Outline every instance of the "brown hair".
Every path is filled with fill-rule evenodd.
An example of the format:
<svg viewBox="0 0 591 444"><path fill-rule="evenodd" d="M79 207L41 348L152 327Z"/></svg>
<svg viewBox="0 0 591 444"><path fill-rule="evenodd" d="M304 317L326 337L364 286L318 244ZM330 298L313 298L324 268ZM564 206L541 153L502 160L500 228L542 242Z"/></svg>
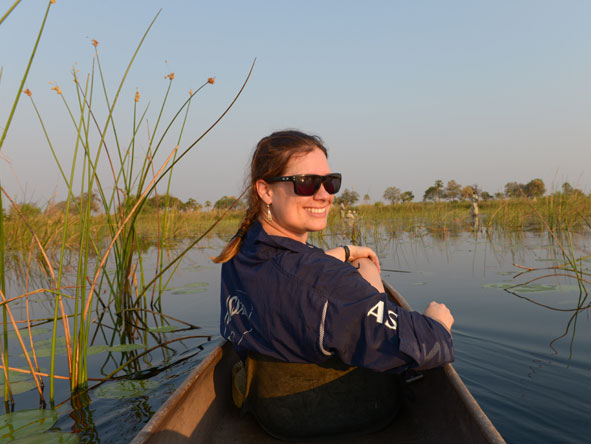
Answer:
<svg viewBox="0 0 591 444"><path fill-rule="evenodd" d="M247 195L248 207L244 218L236 235L232 238L217 257L211 259L216 263L223 263L229 261L238 251L247 232L259 215L263 207L263 203L257 192L256 182L261 179L265 180L277 176L281 176L284 172L290 159L295 155L304 155L318 147L327 156L327 151L319 137L310 135L294 130L286 130L273 133L259 141L252 157L250 168L250 174L247 186Z"/></svg>

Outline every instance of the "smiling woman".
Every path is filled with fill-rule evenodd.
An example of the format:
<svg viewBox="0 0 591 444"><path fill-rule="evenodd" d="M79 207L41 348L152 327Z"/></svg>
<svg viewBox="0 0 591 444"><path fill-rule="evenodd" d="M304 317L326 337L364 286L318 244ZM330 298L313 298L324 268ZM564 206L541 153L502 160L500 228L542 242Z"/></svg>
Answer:
<svg viewBox="0 0 591 444"><path fill-rule="evenodd" d="M222 264L221 313L221 334L230 341L244 362L245 368L235 370L236 387L243 374L245 390L234 399L244 410L253 413L265 430L277 437L288 439L306 439L326 435L355 434L386 426L398 412L401 405L400 380L397 374L409 368L429 369L454 360L450 330L454 319L445 305L432 302L423 315L403 309L387 296L381 281L379 260L371 248L351 245L324 251L307 243L308 233L325 229L333 200L341 185L341 175L332 172L328 164L327 151L320 138L292 130L273 133L260 141L253 155L248 193L249 208L239 230L215 261Z"/></svg>

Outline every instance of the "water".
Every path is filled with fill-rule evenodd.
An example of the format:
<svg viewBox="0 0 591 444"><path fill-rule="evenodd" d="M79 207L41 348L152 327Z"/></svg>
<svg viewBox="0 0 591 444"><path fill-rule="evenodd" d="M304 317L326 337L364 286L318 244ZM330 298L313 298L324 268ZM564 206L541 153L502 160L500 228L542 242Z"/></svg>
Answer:
<svg viewBox="0 0 591 444"><path fill-rule="evenodd" d="M546 235L526 234L509 239L497 238L491 240L465 233L447 239L406 237L389 241L380 241L378 251L384 269L406 270L411 273L385 271L382 276L405 296L414 309L422 311L432 299L449 305L456 320L453 330L456 355L454 366L483 409L509 443L587 443L591 432L591 327L588 310L578 315L574 337L572 325L567 335L551 344L554 339L563 335L574 312L550 310L533 302L568 310L577 306L578 294L568 279L542 281L547 284L563 284L557 290L523 293L531 302L497 288L484 286L506 281L523 283L535 276L512 277L518 270L512 263L534 267L548 267L556 253ZM218 335L219 309L219 266L211 264L207 257L218 249L195 249L181 266L163 300L163 313L200 326L199 330L161 334L168 339L190 334L212 335L212 341L200 338L173 343L166 352L152 352L133 376L158 383L157 387L145 394L126 399L107 399L99 397L96 390L90 392L90 401L72 408L70 403L60 408L62 413L54 429L77 432L84 443L113 443L128 442L213 346ZM105 354L93 355L89 367L98 378L124 358L114 353L105 366ZM17 397L17 409L37 407L39 399L33 390ZM591 236L576 238L577 247L581 255L590 253ZM63 383L59 397L67 398L67 387ZM588 272L591 262L583 262Z"/></svg>

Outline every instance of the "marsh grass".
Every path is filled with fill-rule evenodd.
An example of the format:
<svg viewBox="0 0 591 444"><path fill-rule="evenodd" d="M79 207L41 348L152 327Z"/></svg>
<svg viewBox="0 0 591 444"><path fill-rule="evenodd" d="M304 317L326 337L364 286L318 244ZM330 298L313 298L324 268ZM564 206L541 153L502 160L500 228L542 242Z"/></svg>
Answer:
<svg viewBox="0 0 591 444"><path fill-rule="evenodd" d="M142 212L147 199L158 194L157 186L164 180L165 198L169 197L175 165L209 133L232 107L244 89L252 72L253 64L241 88L228 106L201 135L189 143L182 143L183 131L188 120L191 100L206 86L214 84L213 78L205 79L171 115L168 110L168 99L173 86L174 73L169 73L163 100L157 111L156 123L148 132L147 140L139 137L140 129L147 125L148 105L141 107L139 91L134 94L131 135L125 142L115 111L124 93L124 84L136 57L157 17L158 12L143 34L114 93L109 91L103 72L97 41L93 39L94 53L91 70L83 77L73 69L74 91L64 91L54 82L52 87L71 125L73 140L70 159L61 159L41 110L28 89L23 91L29 98L66 190L66 206L41 213L28 211L27 205L20 205L0 186L0 294L3 316L2 366L5 378L5 400L13 403L8 369L13 369L8 361L8 338L15 333L29 369L14 369L31 375L39 393L41 404L45 406L43 376L49 377L49 400L53 406L55 395L55 380L66 378L74 395L81 396L88 388L88 350L100 332L105 343L111 346L140 343L145 349L151 339L166 353L166 343L158 329L168 329L169 318L160 311L160 299L183 256L216 226L222 231L231 221L221 221L226 214L210 213L208 217L190 216L167 210L153 214ZM39 321L51 323L49 362L51 370L46 374L40 371L31 325ZM53 317L33 321L29 314L30 297L43 294L52 301ZM122 370L139 371L139 358L146 353L134 353L132 347L107 378ZM49 11L49 5L34 49L0 140L1 147L11 122ZM18 295L6 295L5 276L7 270L24 282L25 292ZM56 355L65 346L68 375L56 375ZM145 252L151 247L158 249L156 268L149 268L144 262ZM24 319L16 319L10 306L24 301L26 307ZM189 246L180 252L172 247L179 238L191 238ZM11 211L1 208L5 198ZM23 339L24 331L28 332L28 344ZM91 333L92 319L98 327ZM66 308L64 298L73 301ZM18 2L2 17L3 21Z"/></svg>

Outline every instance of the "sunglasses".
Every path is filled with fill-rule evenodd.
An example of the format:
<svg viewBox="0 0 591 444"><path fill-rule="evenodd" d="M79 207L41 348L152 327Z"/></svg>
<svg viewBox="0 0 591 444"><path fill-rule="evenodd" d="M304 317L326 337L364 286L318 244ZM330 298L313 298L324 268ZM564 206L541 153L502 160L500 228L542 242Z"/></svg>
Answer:
<svg viewBox="0 0 591 444"><path fill-rule="evenodd" d="M302 196L312 196L319 190L321 185L324 185L325 190L330 194L335 194L339 191L341 184L341 173L333 173L323 176L311 174L303 175L285 176L273 177L265 181L269 183L280 182L293 182L294 190L294 194Z"/></svg>

